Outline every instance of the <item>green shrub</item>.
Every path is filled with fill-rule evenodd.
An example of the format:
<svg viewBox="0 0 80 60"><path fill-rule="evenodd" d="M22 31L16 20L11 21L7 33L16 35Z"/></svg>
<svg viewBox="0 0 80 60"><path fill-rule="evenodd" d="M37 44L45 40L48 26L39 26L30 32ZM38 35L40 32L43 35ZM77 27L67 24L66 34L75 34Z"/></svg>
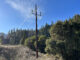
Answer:
<svg viewBox="0 0 80 60"><path fill-rule="evenodd" d="M34 44L36 39L35 36L33 36L28 38L24 41L26 42L23 44L27 46L33 50L35 50L35 44Z"/></svg>
<svg viewBox="0 0 80 60"><path fill-rule="evenodd" d="M38 45L39 51L43 53L45 53L46 42L46 38L48 38L44 35L41 35L39 38Z"/></svg>

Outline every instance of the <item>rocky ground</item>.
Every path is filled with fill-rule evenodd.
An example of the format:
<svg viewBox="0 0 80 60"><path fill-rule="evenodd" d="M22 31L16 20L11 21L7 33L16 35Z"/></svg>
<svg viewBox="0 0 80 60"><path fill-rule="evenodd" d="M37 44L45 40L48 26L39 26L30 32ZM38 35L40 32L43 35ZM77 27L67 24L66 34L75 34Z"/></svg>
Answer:
<svg viewBox="0 0 80 60"><path fill-rule="evenodd" d="M0 60L55 60L53 56L47 56L43 54L39 53L39 57L40 58L36 59L36 53L30 49L24 46L18 45L16 46L15 44L14 46L8 45L0 45Z"/></svg>

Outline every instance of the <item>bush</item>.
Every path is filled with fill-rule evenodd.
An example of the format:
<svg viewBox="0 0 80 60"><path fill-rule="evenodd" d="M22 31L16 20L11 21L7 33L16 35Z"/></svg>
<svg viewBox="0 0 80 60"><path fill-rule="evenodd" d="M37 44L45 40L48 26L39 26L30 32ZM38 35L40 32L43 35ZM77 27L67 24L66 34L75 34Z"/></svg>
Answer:
<svg viewBox="0 0 80 60"><path fill-rule="evenodd" d="M49 54L55 54L56 50L56 41L52 40L53 39L49 39L47 40L46 41L46 45L45 52L47 52Z"/></svg>
<svg viewBox="0 0 80 60"><path fill-rule="evenodd" d="M2 43L2 40L0 38L0 43Z"/></svg>
<svg viewBox="0 0 80 60"><path fill-rule="evenodd" d="M38 48L39 52L44 53L45 53L46 42L45 44L46 40L47 37L44 35L40 35L42 36L39 36L38 43ZM36 38L37 37L33 36L28 38L25 40L24 46L25 45L32 49L33 50L35 50L36 42Z"/></svg>
<svg viewBox="0 0 80 60"><path fill-rule="evenodd" d="M42 35L39 37L38 46L39 50L41 53L45 53L46 42L45 44L46 41L46 38L48 38L44 35Z"/></svg>
<svg viewBox="0 0 80 60"><path fill-rule="evenodd" d="M34 36L27 38L25 41L24 45L25 45L32 49L33 50L35 50L35 40L36 40L35 36Z"/></svg>

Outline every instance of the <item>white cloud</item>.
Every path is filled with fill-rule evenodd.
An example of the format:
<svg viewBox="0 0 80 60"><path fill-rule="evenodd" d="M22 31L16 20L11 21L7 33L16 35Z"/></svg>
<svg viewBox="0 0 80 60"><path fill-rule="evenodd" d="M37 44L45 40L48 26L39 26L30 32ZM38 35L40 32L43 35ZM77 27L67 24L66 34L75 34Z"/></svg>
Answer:
<svg viewBox="0 0 80 60"><path fill-rule="evenodd" d="M28 27L35 23L35 19L34 21L35 17L32 13L32 10L34 10L34 7L35 3L39 3L38 4L42 1L40 0L5 0L7 4L8 4L15 10L21 13L21 16L24 17L23 22L20 23L18 27L18 28L22 26L27 22L28 24L27 25ZM41 8L39 8L38 7L38 12L43 11ZM43 17L38 17L39 20L43 19L41 18ZM41 4L38 6L40 7Z"/></svg>
<svg viewBox="0 0 80 60"><path fill-rule="evenodd" d="M24 20L28 20L27 21L32 19L33 17L31 10L35 8L34 7L35 3L39 2L39 0L6 0L6 3L10 5L10 6L16 10L21 13L21 14L24 18ZM40 9L39 8L39 10L40 10ZM41 18L40 17L40 19L41 19Z"/></svg>

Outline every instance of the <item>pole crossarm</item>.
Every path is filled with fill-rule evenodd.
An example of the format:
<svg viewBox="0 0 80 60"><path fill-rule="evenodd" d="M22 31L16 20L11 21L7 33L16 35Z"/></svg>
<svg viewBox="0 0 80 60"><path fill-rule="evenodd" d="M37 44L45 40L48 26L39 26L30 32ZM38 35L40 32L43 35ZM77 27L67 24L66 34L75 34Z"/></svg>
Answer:
<svg viewBox="0 0 80 60"><path fill-rule="evenodd" d="M41 12L38 13L37 6L36 4L35 6L35 10L32 10L32 14L39 16L41 16Z"/></svg>

